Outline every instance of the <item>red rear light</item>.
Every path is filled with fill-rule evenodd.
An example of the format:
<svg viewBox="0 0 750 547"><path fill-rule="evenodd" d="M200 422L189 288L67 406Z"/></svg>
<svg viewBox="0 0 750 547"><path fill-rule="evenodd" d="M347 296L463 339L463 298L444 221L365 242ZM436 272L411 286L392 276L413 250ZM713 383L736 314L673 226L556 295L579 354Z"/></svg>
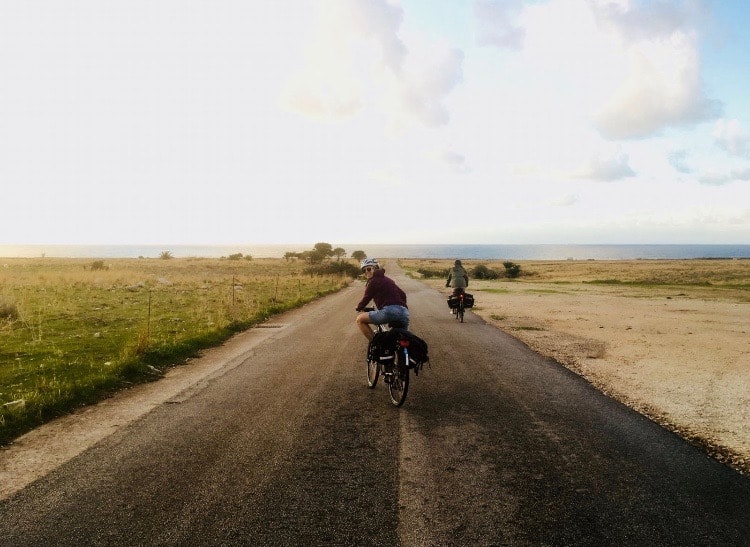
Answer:
<svg viewBox="0 0 750 547"><path fill-rule="evenodd" d="M409 340L403 339L404 340L399 340L399 343L401 347L408 347L409 345Z"/></svg>

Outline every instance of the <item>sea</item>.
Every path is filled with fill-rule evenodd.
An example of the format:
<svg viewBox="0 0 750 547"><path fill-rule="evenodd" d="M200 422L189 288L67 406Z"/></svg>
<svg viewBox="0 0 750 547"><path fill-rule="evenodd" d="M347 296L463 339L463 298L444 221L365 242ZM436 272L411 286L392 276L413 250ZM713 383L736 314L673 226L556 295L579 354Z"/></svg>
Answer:
<svg viewBox="0 0 750 547"><path fill-rule="evenodd" d="M333 247L341 247L349 254L360 249L369 257L380 258L459 259L490 260L621 260L654 259L750 259L750 244L575 244L571 245L549 244L365 244L354 243L347 244L332 243ZM202 257L207 258L218 258L240 253L256 258L282 258L286 252L299 252L312 249L314 244L246 244L224 245L5 245L0 244L0 257L13 258L53 257L64 258L157 258L166 251L176 258Z"/></svg>

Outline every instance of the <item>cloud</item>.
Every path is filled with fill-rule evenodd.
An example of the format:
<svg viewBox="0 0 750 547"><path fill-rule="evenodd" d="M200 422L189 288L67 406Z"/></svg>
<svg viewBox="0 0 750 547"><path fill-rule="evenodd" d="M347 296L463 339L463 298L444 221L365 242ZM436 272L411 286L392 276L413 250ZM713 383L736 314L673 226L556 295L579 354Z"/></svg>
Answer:
<svg viewBox="0 0 750 547"><path fill-rule="evenodd" d="M514 21L523 9L523 2L519 0L477 0L474 4L474 10L477 26L477 43L481 46L493 46L518 50L522 48L525 35L525 31L522 27L515 25Z"/></svg>
<svg viewBox="0 0 750 547"><path fill-rule="evenodd" d="M737 180L746 181L750 180L750 167L741 168L732 170L731 175L733 179Z"/></svg>
<svg viewBox="0 0 750 547"><path fill-rule="evenodd" d="M623 40L630 42L658 39L669 36L681 29L698 25L706 16L702 9L701 3L693 0L684 1L664 0L653 0L649 2L640 2L636 3L628 0L616 2L611 0L595 0L592 4L594 14L599 24L617 32Z"/></svg>
<svg viewBox="0 0 750 547"><path fill-rule="evenodd" d="M425 59L417 62L409 62L403 78L398 84L397 93L402 111L415 118L427 126L434 127L446 124L450 117L447 109L442 102L462 79L462 66L464 55L462 51L452 48L442 50L432 50L432 60Z"/></svg>
<svg viewBox="0 0 750 547"><path fill-rule="evenodd" d="M636 176L635 173L629 165L629 157L625 154L620 154L610 158L593 157L590 161L577 175L580 178L586 178L601 181L613 181Z"/></svg>
<svg viewBox="0 0 750 547"><path fill-rule="evenodd" d="M394 125L405 125L405 119L416 120L430 128L446 124L450 116L443 100L462 78L463 52L454 48L429 47L423 56L414 47L408 48L402 39L400 29L404 14L402 8L385 0L322 0L317 3L319 17L306 50L308 62L290 83L283 102L292 110L309 117L339 120L353 116L368 107L380 107L386 110Z"/></svg>
<svg viewBox="0 0 750 547"><path fill-rule="evenodd" d="M457 173L467 173L471 171L471 169L467 162L465 156L454 151L446 150L441 153L439 157L441 162L449 166L451 170Z"/></svg>
<svg viewBox="0 0 750 547"><path fill-rule="evenodd" d="M739 121L735 119L730 120L720 119L716 124L712 134L715 139L716 145L730 154L734 156L743 157L750 155L750 147L749 149L750 138L745 130L744 131Z"/></svg>
<svg viewBox="0 0 750 547"><path fill-rule="evenodd" d="M687 151L683 150L678 150L671 152L668 156L668 160L670 164L676 170L681 173L689 174L693 172L693 169L688 165L687 160L688 155Z"/></svg>
<svg viewBox="0 0 750 547"><path fill-rule="evenodd" d="M704 185L715 186L722 186L733 182L750 180L750 167L734 168L728 173L708 173L701 175L698 179L699 182Z"/></svg>
<svg viewBox="0 0 750 547"><path fill-rule="evenodd" d="M600 27L619 36L627 62L627 72L619 88L596 116L596 126L603 137L610 139L623 139L642 138L660 133L668 127L688 126L717 117L723 108L720 102L708 98L703 88L697 31L698 11L693 2L674 2L656 1L643 3L619 2L600 2L592 4Z"/></svg>
<svg viewBox="0 0 750 547"><path fill-rule="evenodd" d="M312 118L343 119L355 114L365 105L366 78L371 77L367 70L373 71L376 66L382 67L396 75L401 74L407 51L399 36L399 30L403 16L402 9L383 0L326 0L317 2L317 18L314 24L309 41L305 46L306 64L290 83L282 101L292 110Z"/></svg>
<svg viewBox="0 0 750 547"><path fill-rule="evenodd" d="M575 205L580 199L578 195L572 194L568 194L550 202L549 203L554 206L561 207L569 207Z"/></svg>

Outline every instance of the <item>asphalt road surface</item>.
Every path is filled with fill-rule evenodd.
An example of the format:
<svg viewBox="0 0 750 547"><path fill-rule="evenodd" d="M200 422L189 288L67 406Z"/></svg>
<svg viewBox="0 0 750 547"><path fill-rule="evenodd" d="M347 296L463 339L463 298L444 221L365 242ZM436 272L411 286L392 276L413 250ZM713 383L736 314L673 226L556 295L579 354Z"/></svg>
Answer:
<svg viewBox="0 0 750 547"><path fill-rule="evenodd" d="M122 427L56 469L0 501L0 544L5 545L632 545L750 545L750 481L636 413L594 390L589 384L468 312L463 325L450 316L443 295L394 271L394 276L408 294L414 332L429 342L432 366L413 379L405 406L392 408L382 382L372 391L365 384L365 341L354 325L354 308L364 289L361 284L274 319L264 339L239 348L219 370Z"/></svg>

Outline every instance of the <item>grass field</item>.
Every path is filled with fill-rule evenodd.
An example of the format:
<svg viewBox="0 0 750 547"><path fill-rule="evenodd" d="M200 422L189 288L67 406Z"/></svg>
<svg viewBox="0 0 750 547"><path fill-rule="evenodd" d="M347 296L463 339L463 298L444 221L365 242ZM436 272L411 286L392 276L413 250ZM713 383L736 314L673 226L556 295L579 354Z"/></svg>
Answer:
<svg viewBox="0 0 750 547"><path fill-rule="evenodd" d="M121 259L109 260L37 258L33 259L0 259L0 444L6 444L17 435L53 417L97 400L130 384L159 378L167 367L184 362L186 358L276 314L347 286L352 278L339 274L314 274L306 271L306 264L298 260L268 259L241 260L219 259Z"/></svg>

